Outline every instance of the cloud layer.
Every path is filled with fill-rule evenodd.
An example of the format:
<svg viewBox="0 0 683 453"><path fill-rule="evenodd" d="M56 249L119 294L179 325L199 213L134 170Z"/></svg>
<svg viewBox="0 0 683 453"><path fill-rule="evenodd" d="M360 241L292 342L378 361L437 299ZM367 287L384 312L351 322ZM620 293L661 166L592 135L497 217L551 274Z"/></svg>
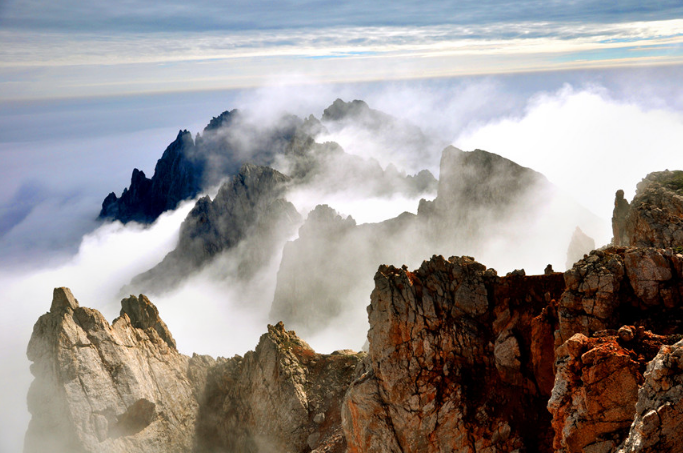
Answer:
<svg viewBox="0 0 683 453"><path fill-rule="evenodd" d="M403 1L399 3L383 0L374 2L321 0L315 1L286 0L275 3L264 0L216 2L202 0L190 3L175 0L160 2L151 0L119 2L115 5L103 0L95 0L85 4L75 0L52 2L43 0L15 1L9 0L0 6L0 23L4 28L23 29L45 28L67 30L82 29L116 31L154 31L171 29L183 31L230 30L260 30L290 28L317 28L339 26L418 26L438 24L482 24L527 21L616 22L665 19L683 15L683 7L677 0L665 0L647 3L635 0L624 0L615 5L598 0L559 1L525 0L512 3L500 0L466 0L462 1L438 0L427 3L415 0Z"/></svg>

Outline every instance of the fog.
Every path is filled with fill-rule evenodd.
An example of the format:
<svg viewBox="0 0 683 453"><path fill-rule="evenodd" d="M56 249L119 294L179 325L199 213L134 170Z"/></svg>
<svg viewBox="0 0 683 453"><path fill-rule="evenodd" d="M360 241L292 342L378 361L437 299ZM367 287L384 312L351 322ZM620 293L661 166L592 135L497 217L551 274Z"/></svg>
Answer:
<svg viewBox="0 0 683 453"><path fill-rule="evenodd" d="M20 451L29 417L24 399L31 379L25 352L33 323L49 309L53 287L68 286L82 305L101 310L110 322L119 314L118 291L138 274L156 265L176 244L179 226L193 205L189 201L148 227L94 222L103 199L111 190L119 194L128 183L133 166L151 176L156 161L181 128L199 132L212 116L233 108L250 111L252 120L272 123L286 110L303 118L313 113L317 118L336 99L363 99L372 107L418 126L435 143L453 144L462 150L485 149L543 173L558 190L538 204L542 214L533 219L521 218L499 230L486 231L496 239L479 245L475 259L504 273L520 267L537 273L548 263L562 271L569 241L579 218L582 230L594 238L598 247L608 242L614 191L622 188L631 200L637 182L650 171L683 168L683 158L677 149L683 138L683 89L671 81L681 74L669 71L666 84L635 71L622 78L608 72L517 76L348 85L321 85L298 79L299 85L277 84L259 90L169 98L179 112L161 114L163 102L156 98L150 102L159 108L143 110L144 99L131 100L136 109L118 108L119 114L93 115L92 111L109 111L110 105L69 104L70 119L93 117L87 128L60 128L56 106L45 131L28 120L46 108L22 106L23 122L13 116L15 129L0 145L3 167L0 183L0 255L0 281L5 311L1 326L0 451ZM168 294L149 294L184 354L195 352L227 357L253 349L266 328L282 256L281 250L247 280L232 278L230 272L241 258L239 248L224 254ZM331 192L329 176L294 188L285 195L304 218L321 202L361 225L391 219L406 211L416 214L420 198L434 199L435 194L368 194L359 184ZM317 140L336 140L350 155L375 159L384 170L391 162L409 175L428 168L437 178L442 149L434 145L417 160L413 147L397 145L391 129L375 134L351 125L339 125ZM361 347L367 327L365 308L370 292L354 295L353 308L342 312L327 328L303 338L319 352ZM448 256L472 250L433 250ZM362 288L373 288L370 273ZM133 123L137 124L131 132L124 130ZM36 129L36 139L26 138Z"/></svg>

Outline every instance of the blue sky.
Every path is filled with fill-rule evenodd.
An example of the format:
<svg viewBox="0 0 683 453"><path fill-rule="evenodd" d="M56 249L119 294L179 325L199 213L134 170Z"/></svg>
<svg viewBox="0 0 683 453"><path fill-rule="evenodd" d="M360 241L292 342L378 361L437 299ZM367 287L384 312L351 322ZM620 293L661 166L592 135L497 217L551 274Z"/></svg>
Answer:
<svg viewBox="0 0 683 453"><path fill-rule="evenodd" d="M148 1L83 1L7 0L0 4L0 100L34 99L253 87L289 80L323 82L346 82L645 65L680 64L683 60L683 6L680 1L529 1L507 2L494 0L417 2L249 1L212 2Z"/></svg>

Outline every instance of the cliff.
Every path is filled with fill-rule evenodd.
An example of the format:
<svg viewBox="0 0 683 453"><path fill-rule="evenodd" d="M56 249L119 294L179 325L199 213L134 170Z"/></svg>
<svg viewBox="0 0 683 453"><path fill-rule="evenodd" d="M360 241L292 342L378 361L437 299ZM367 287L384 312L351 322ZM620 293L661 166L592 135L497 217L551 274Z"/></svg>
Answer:
<svg viewBox="0 0 683 453"><path fill-rule="evenodd" d="M110 325L98 311L80 306L67 288L56 288L50 312L38 319L28 347L28 354L35 379L29 391L28 402L32 418L26 436L24 452L88 452L209 452L312 451L340 452L345 450L345 439L341 432L341 401L363 354L341 351L328 355L318 354L281 324L270 326L253 352L227 359L196 355L189 357L180 354L171 335L154 305L144 296L124 298L120 316Z"/></svg>
<svg viewBox="0 0 683 453"><path fill-rule="evenodd" d="M201 187L202 171L202 165L193 159L195 144L189 131L180 131L176 139L167 147L162 156L157 162L152 179L146 177L144 173L134 168L129 188L124 189L120 198L113 192L108 195L103 202L99 218L119 220L124 223L131 221L146 223L152 222L164 211L175 209L181 201L192 198L197 195Z"/></svg>
<svg viewBox="0 0 683 453"><path fill-rule="evenodd" d="M296 230L302 219L293 205L284 199L285 190L292 179L270 168L244 164L238 174L223 184L213 200L206 196L200 199L181 225L178 245L158 265L134 278L126 290L162 292L171 290L187 276L200 269L221 253L241 246L242 259L237 270L237 277L249 277L269 259Z"/></svg>

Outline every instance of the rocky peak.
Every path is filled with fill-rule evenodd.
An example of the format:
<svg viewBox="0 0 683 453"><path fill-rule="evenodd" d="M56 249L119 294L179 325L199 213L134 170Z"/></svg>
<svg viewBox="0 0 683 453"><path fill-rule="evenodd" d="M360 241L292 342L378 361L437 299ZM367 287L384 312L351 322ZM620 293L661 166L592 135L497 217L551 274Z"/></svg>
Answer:
<svg viewBox="0 0 683 453"><path fill-rule="evenodd" d="M361 100L354 100L350 102L346 102L338 98L330 106L323 111L322 122L331 121L338 121L350 118L362 116L374 111L371 110L367 103Z"/></svg>
<svg viewBox="0 0 683 453"><path fill-rule="evenodd" d="M174 141L167 147L162 156L156 163L154 175L151 179L147 178L143 172L137 169L133 170L130 186L124 190L120 198L116 197L115 193L110 193L103 202L99 218L118 220L124 223L131 221L146 223L153 221L163 212L170 209L175 209L180 202L186 199L194 197L198 192L201 179L201 169L193 159L195 145L191 135L188 130L181 130Z"/></svg>
<svg viewBox="0 0 683 453"><path fill-rule="evenodd" d="M306 221L299 231L299 236L305 238L316 236L322 238L326 238L336 236L355 227L357 222L350 216L343 217L332 208L325 204L318 205L309 213Z"/></svg>
<svg viewBox="0 0 683 453"><path fill-rule="evenodd" d="M538 183L547 182L541 174L530 169L519 165L501 156L478 149L470 152L465 152L452 146L443 150L440 166L440 176L438 190L437 207L443 210L457 210L462 211L469 206L495 207L501 210L507 210L520 202L525 195Z"/></svg>
<svg viewBox="0 0 683 453"><path fill-rule="evenodd" d="M82 452L121 453L133 451L160 452L187 452L192 448L197 405L196 389L203 383L189 381L188 372L201 375L190 361L176 351L169 334L163 339L165 325L158 316L157 309L143 296L126 300L120 317L110 325L98 311L79 306L68 288L56 288L53 295L52 310L37 321L26 353L32 362L31 371L35 377L28 394L28 408L33 416L26 435L24 452Z"/></svg>
<svg viewBox="0 0 683 453"><path fill-rule="evenodd" d="M171 348L176 349L176 343L166 325L160 317L158 310L145 295L141 294L138 298L132 295L128 298L121 300L122 308L120 312L120 316L127 316L132 326L136 328L144 330L149 329L154 329L157 333Z"/></svg>
<svg viewBox="0 0 683 453"><path fill-rule="evenodd" d="M240 277L248 278L275 253L275 249L294 233L300 224L301 217L292 204L283 198L285 190L291 179L287 176L268 167L244 164L239 173L223 184L213 201L208 196L200 198L181 225L178 246L152 269L134 278L125 291L167 291L175 287L183 278L199 269L219 254L233 249L240 243L245 250L250 250L239 264Z"/></svg>
<svg viewBox="0 0 683 453"><path fill-rule="evenodd" d="M683 247L683 171L668 171L654 172L645 177L637 186L636 194L630 205L623 198L623 191L617 191L613 218L614 244L628 245L642 247Z"/></svg>
<svg viewBox="0 0 683 453"><path fill-rule="evenodd" d="M234 120L240 116L241 112L237 109L234 109L230 111L225 111L218 116L211 119L208 124L204 129L204 132L214 131L226 126L229 126Z"/></svg>
<svg viewBox="0 0 683 453"><path fill-rule="evenodd" d="M50 310L50 313L57 313L64 310L69 311L73 311L79 307L78 301L74 297L69 288L63 287L55 288L53 292L53 298Z"/></svg>

